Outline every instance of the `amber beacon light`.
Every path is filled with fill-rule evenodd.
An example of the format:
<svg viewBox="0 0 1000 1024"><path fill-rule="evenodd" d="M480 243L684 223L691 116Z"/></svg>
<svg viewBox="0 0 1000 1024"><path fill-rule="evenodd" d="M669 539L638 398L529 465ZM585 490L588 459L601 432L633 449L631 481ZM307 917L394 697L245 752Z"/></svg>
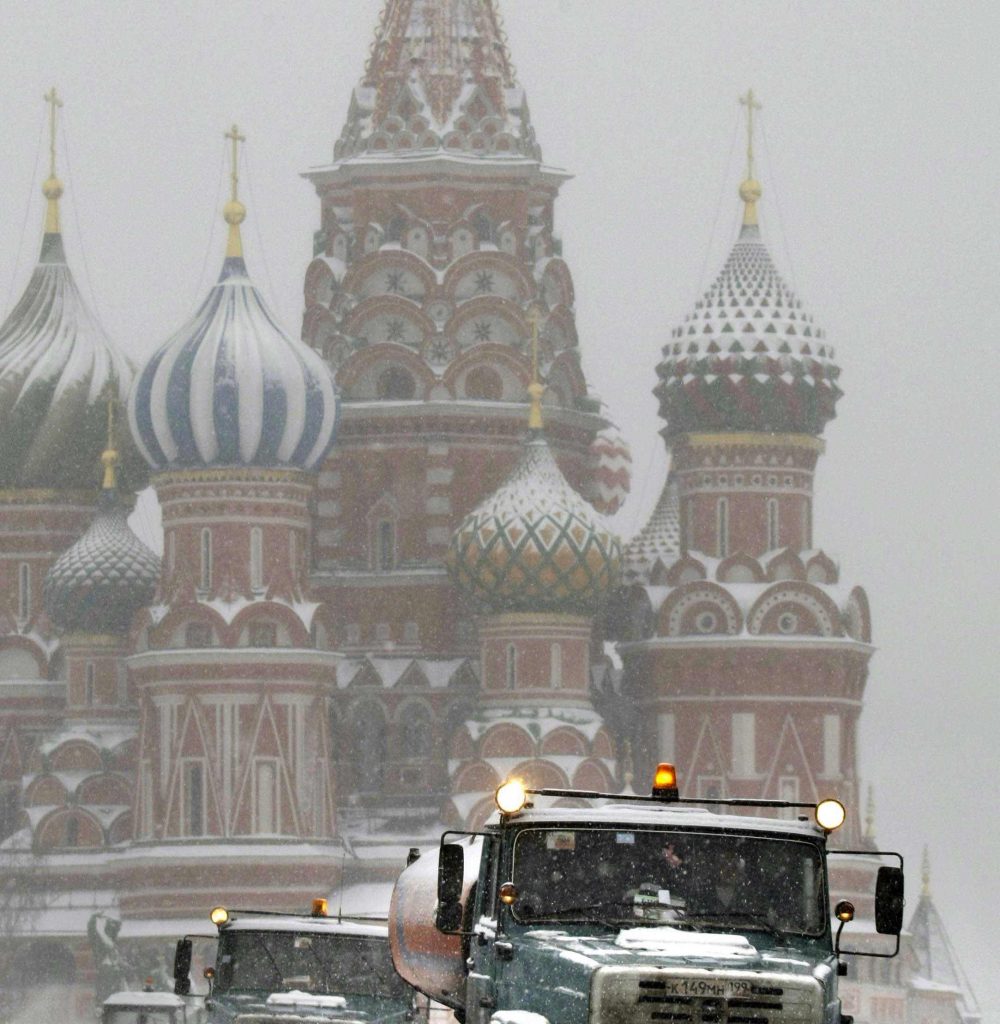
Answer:
<svg viewBox="0 0 1000 1024"><path fill-rule="evenodd" d="M652 797L673 802L679 798L677 775L674 765L667 763L659 763L656 769L652 787Z"/></svg>
<svg viewBox="0 0 1000 1024"><path fill-rule="evenodd" d="M311 913L311 917L328 917L328 902L326 898L317 897L312 900Z"/></svg>
<svg viewBox="0 0 1000 1024"><path fill-rule="evenodd" d="M221 906L217 906L210 911L210 919L213 924L220 927L228 923L230 915L227 909Z"/></svg>

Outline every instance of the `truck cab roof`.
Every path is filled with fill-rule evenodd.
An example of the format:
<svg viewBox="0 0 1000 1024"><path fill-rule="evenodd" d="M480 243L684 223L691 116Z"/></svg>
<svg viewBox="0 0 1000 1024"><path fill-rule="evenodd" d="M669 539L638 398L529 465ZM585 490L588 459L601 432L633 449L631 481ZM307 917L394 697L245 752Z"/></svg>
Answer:
<svg viewBox="0 0 1000 1024"><path fill-rule="evenodd" d="M248 931L291 932L309 932L360 937L388 938L388 926L377 921L357 921L320 916L302 915L273 915L234 911L229 921L221 927L220 932Z"/></svg>
<svg viewBox="0 0 1000 1024"><path fill-rule="evenodd" d="M581 827L588 825L610 827L620 825L630 827L706 829L750 833L792 835L814 839L826 837L824 830L810 819L793 819L720 813L700 806L654 801L616 801L612 799L584 807L526 805L520 812L504 816L495 813L486 826L493 830L504 824L551 826L559 824Z"/></svg>

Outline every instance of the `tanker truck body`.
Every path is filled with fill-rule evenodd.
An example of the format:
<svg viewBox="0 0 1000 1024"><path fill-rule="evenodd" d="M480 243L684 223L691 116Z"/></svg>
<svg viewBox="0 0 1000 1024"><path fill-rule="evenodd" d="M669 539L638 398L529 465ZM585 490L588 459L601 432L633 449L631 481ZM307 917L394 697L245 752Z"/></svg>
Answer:
<svg viewBox="0 0 1000 1024"><path fill-rule="evenodd" d="M832 923L826 865L828 829L808 819L748 816L681 804L672 785L668 797L617 799L606 794L556 790L525 791L539 803L572 797L576 806L518 806L498 789L499 814L479 833L445 833L439 846L410 864L398 878L390 908L389 933L395 969L413 986L455 1010L463 1024L779 1024L838 1024L842 1019L838 994L840 928L853 917L853 906L842 900ZM902 912L902 859L899 867L881 867L874 905L878 931L898 938ZM789 814L803 806L757 801Z"/></svg>

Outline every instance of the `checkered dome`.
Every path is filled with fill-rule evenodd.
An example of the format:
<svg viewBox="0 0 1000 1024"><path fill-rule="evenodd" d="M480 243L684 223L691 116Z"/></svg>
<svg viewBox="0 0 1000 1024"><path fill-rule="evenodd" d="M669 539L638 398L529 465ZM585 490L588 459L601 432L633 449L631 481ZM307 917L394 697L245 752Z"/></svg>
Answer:
<svg viewBox="0 0 1000 1024"><path fill-rule="evenodd" d="M532 437L525 446L524 454L509 480L464 519L452 537L448 560L449 568L458 584L493 610L593 612L602 597L618 580L621 562L621 544L602 519L567 483L543 437Z"/></svg>

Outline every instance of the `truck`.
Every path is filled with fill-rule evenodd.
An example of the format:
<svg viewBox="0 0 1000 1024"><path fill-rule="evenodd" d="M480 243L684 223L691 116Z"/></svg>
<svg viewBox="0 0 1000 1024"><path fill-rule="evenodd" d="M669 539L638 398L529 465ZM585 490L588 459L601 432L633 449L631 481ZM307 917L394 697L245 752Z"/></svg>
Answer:
<svg viewBox="0 0 1000 1024"><path fill-rule="evenodd" d="M554 789L531 789L515 778L496 790L497 812L480 831L445 831L437 847L411 860L394 886L389 916L390 945L397 972L414 987L453 1010L461 1024L853 1024L839 1004L838 980L846 971L840 936L856 913L851 901L839 900L831 915L827 839L845 819L845 807L835 799L808 805L768 800L680 800L674 766L661 764L649 796ZM866 857L875 891L863 907L886 948L859 951L882 957L898 954L903 908L903 861L900 854L837 850L838 855Z"/></svg>
<svg viewBox="0 0 1000 1024"><path fill-rule="evenodd" d="M198 1024L200 1017L199 1008L190 1008L183 998L171 993L144 989L140 991L124 991L113 993L104 1000L101 1007L100 1024Z"/></svg>
<svg viewBox="0 0 1000 1024"><path fill-rule="evenodd" d="M389 949L386 920L330 918L326 899L315 899L311 914L303 915L215 907L209 916L217 931L215 965L204 968L210 989L205 1001L208 1024L289 1024L304 1020L401 1024L419 1016L418 993L395 973ZM174 965L174 993L179 996L190 996L192 989L190 974L194 936L186 936L177 942Z"/></svg>

